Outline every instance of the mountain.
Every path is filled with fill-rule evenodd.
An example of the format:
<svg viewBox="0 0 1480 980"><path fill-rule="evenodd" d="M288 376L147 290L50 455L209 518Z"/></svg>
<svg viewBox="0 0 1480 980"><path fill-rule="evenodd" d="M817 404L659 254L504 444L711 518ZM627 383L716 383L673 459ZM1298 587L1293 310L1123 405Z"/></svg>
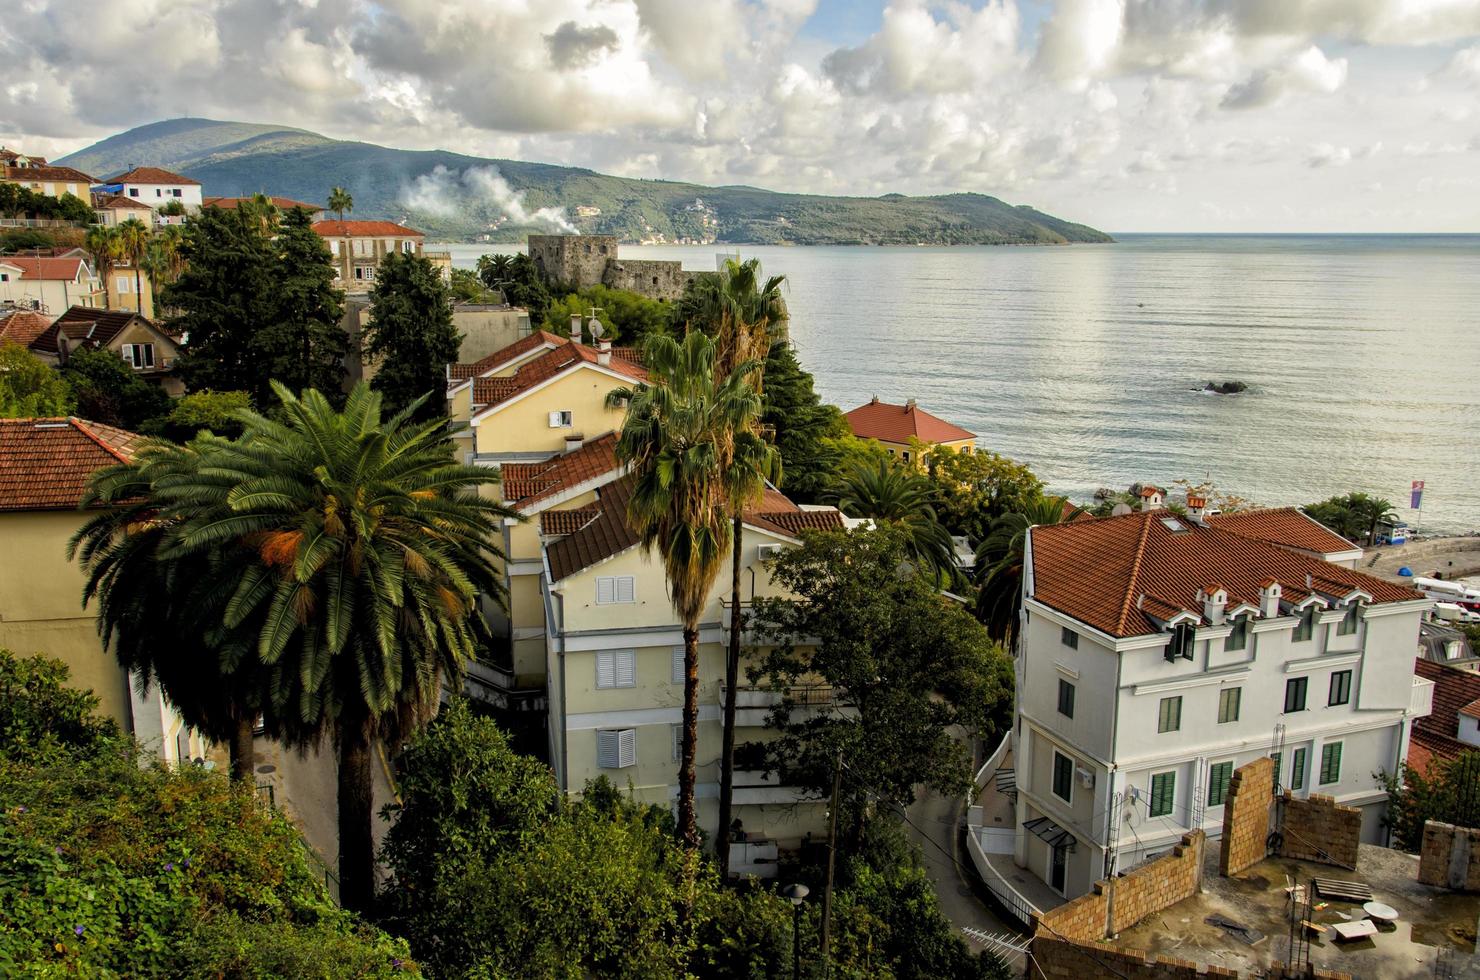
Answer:
<svg viewBox="0 0 1480 980"><path fill-rule="evenodd" d="M470 156L444 151L412 151L332 139L303 129L182 117L145 125L108 138L57 161L102 178L138 165L158 166L200 180L207 196L235 196L263 192L310 201L324 201L331 186L345 186L354 197L354 217L397 220L424 230L432 239L518 241L531 231L563 230L616 235L625 241L680 240L765 244L1053 244L1112 241L1104 232L974 192L915 198L897 194L868 198L781 193L742 185L711 187L681 182L613 177L585 169Z"/></svg>

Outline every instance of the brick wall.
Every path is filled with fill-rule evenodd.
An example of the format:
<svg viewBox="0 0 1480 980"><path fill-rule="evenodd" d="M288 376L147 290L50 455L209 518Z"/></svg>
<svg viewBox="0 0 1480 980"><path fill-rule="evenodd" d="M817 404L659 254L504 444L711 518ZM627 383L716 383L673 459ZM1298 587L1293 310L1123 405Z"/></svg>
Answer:
<svg viewBox="0 0 1480 980"><path fill-rule="evenodd" d="M1034 935L1049 934L1071 940L1094 942L1106 938L1108 923L1108 907L1103 887L1106 882L1097 882L1090 892L1066 904L1034 917Z"/></svg>
<svg viewBox="0 0 1480 980"><path fill-rule="evenodd" d="M1450 824L1427 820L1424 826L1418 879L1423 885L1469 891L1480 891L1480 829L1460 828Z"/></svg>
<svg viewBox="0 0 1480 980"><path fill-rule="evenodd" d="M1265 756L1238 768L1233 774L1225 799L1219 867L1219 873L1225 876L1237 874L1266 858L1270 811L1273 801L1273 760Z"/></svg>
<svg viewBox="0 0 1480 980"><path fill-rule="evenodd" d="M1361 813L1358 809L1339 805L1329 795L1313 794L1306 800L1296 799L1288 790L1283 794L1280 856L1356 869L1361 831Z"/></svg>
<svg viewBox="0 0 1480 980"><path fill-rule="evenodd" d="M1128 980L1236 980L1245 976L1232 969L1213 965L1199 966L1192 962L1164 956L1152 956L1142 951L1122 948L1107 944L1069 941L1040 935L1031 940L1030 953L1034 967L1028 975L1036 980L1084 980L1118 975ZM1269 970L1248 975L1246 980L1269 980L1274 977L1289 980L1354 980L1351 974L1314 968L1293 969L1276 960Z"/></svg>
<svg viewBox="0 0 1480 980"><path fill-rule="evenodd" d="M1082 942L1096 942L1126 929L1148 916L1197 893L1200 889L1206 836L1201 830L1185 835L1171 853L1124 876L1096 882L1090 893L1035 918L1035 934Z"/></svg>

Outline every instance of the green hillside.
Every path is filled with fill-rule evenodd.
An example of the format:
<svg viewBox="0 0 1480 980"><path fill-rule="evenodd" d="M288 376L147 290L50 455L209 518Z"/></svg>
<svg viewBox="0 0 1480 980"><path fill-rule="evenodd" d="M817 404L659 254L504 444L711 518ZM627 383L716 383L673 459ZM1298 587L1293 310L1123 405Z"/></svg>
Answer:
<svg viewBox="0 0 1480 980"><path fill-rule="evenodd" d="M864 198L780 193L742 185L714 187L679 182L612 177L584 169L468 156L444 151L411 151L327 138L301 129L199 119L174 119L144 126L116 135L58 161L102 178L140 164L171 169L201 181L207 195L243 195L260 191L310 201L324 201L331 186L347 186L355 199L355 217L392 219L412 224L437 239L519 241L529 232L555 230L554 222L537 217L541 208L561 212L579 231L617 235L624 241L693 239L762 244L1052 244L1111 241L1108 234L982 194Z"/></svg>

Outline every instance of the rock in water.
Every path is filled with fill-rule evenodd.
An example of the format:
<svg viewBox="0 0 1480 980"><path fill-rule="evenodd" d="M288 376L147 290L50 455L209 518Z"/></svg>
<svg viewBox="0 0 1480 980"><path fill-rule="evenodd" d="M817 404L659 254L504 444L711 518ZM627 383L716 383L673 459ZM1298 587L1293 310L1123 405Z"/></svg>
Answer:
<svg viewBox="0 0 1480 980"><path fill-rule="evenodd" d="M1212 392L1218 394L1234 394L1243 392L1247 390L1248 385L1241 381L1234 380L1218 382L1209 381L1203 390Z"/></svg>

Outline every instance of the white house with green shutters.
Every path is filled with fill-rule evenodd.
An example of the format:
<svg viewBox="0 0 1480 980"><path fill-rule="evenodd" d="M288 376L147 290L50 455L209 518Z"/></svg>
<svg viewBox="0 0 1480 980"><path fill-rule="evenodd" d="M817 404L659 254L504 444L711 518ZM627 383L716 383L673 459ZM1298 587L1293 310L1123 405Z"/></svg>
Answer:
<svg viewBox="0 0 1480 980"><path fill-rule="evenodd" d="M1068 899L1086 893L1094 881L1161 855L1192 827L1220 834L1225 796L1233 769L1260 756L1275 756L1278 784L1299 796L1322 792L1363 811L1363 840L1381 844L1385 795L1373 773L1394 770L1406 755L1412 718L1429 713L1433 685L1413 675L1419 621L1429 602L1417 592L1362 574L1343 564L1355 546L1292 510L1268 511L1227 525L1204 513L1195 498L1185 517L1149 503L1135 514L1032 528L1026 541L1022 614L1016 650L1017 705L1013 736L1018 834L1014 859Z"/></svg>

